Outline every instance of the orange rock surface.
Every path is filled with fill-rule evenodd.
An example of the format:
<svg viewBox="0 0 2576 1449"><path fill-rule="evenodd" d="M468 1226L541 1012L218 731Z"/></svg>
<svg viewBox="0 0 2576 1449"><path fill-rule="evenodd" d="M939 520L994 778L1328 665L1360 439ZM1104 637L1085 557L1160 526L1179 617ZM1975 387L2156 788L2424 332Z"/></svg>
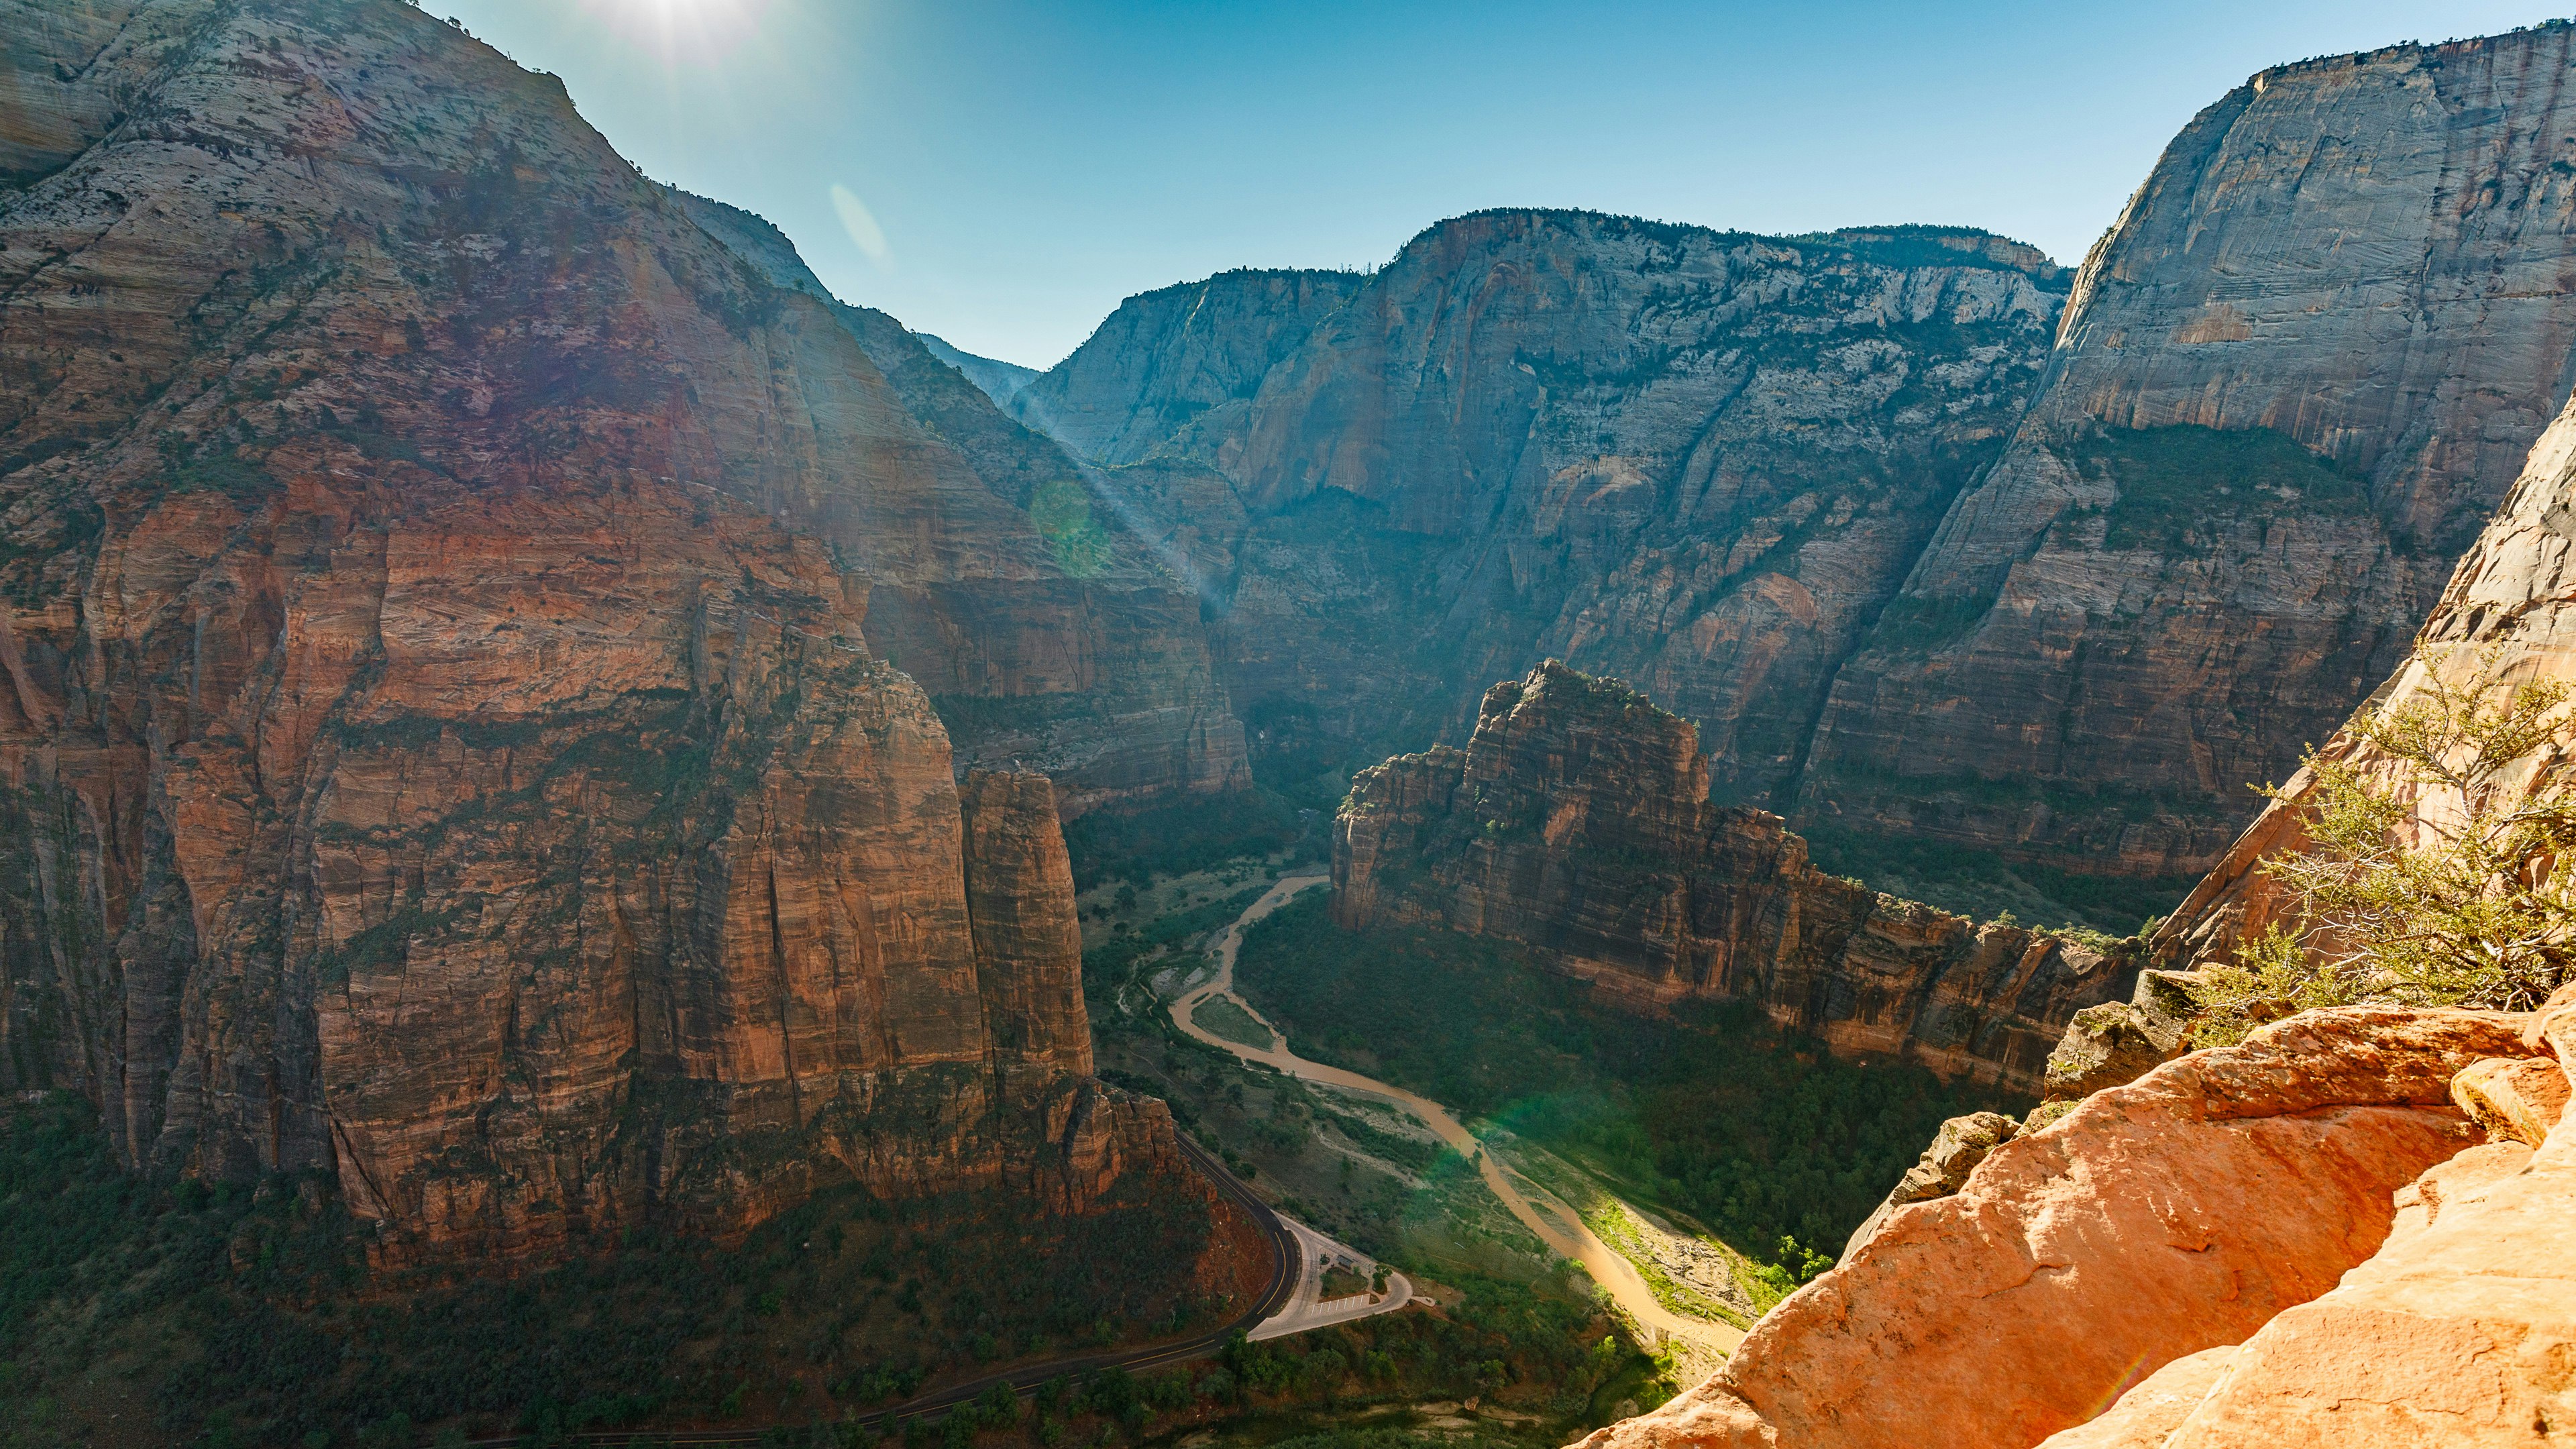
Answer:
<svg viewBox="0 0 2576 1449"><path fill-rule="evenodd" d="M1700 1446L1949 1446L2020 1449L2093 1418L2170 1362L2245 1340L2286 1311L2319 1299L2382 1246L2398 1216L2393 1196L2476 1139L2448 1096L2451 1076L2480 1058L2520 1054L2521 1018L2494 1014L2353 1009L2304 1015L2262 1031L2239 1047L2199 1052L2092 1097L2052 1126L1994 1150L1957 1195L1901 1208L1848 1259L1768 1314L1721 1373L1665 1408L1592 1435L1588 1449Z"/></svg>

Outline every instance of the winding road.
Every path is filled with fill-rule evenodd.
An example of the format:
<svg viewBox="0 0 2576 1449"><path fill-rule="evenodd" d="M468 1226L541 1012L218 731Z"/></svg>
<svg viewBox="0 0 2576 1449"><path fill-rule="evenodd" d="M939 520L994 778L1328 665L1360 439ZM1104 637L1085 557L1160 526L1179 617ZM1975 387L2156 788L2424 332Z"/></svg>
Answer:
<svg viewBox="0 0 2576 1449"><path fill-rule="evenodd" d="M1727 1352L1743 1339L1743 1331L1674 1314L1658 1303L1631 1263L1595 1236L1573 1212L1551 1198L1544 1212L1524 1195L1499 1164L1448 1110L1435 1102L1366 1076L1302 1059L1288 1050L1284 1035L1232 990L1233 974L1245 928L1327 878L1292 875L1281 880L1237 917L1217 946L1218 974L1174 1000L1171 1009L1176 1026L1193 1038L1306 1081L1375 1096L1403 1108L1478 1167L1483 1180L1515 1218L1559 1254L1578 1262L1639 1325ZM880 1428L945 1412L1004 1383L1025 1396L1046 1380L1114 1367L1135 1371L1192 1360L1215 1352L1237 1331L1248 1332L1290 1305L1306 1262L1297 1231L1183 1132L1178 1145L1215 1188L1252 1215L1279 1254L1277 1272L1250 1310L1223 1327L1175 1343L1043 1361L947 1387L906 1403L857 1416L856 1423ZM642 1442L683 1446L751 1445L768 1431L754 1429L592 1430L562 1435L558 1441L605 1446ZM1276 1045L1264 1051L1220 1038L1197 1027L1189 1015L1198 1004L1224 994L1272 1033ZM526 1441L516 1434L468 1441L475 1446L515 1446Z"/></svg>
<svg viewBox="0 0 2576 1449"><path fill-rule="evenodd" d="M1742 1329L1678 1315L1659 1303L1632 1263L1600 1240L1571 1209L1550 1199L1547 1212L1530 1202L1497 1160L1445 1107L1424 1097L1359 1074L1303 1059L1287 1049L1286 1036L1233 990L1233 976L1245 929L1309 888L1329 883L1322 875L1286 876L1248 907L1217 943L1217 973L1208 981L1179 995L1169 1008L1175 1025L1189 1037L1302 1080L1370 1095L1395 1103L1477 1167L1484 1182L1512 1215L1554 1251L1580 1264L1638 1325L1724 1352L1731 1352L1745 1335ZM1271 1032L1275 1044L1266 1050L1222 1038L1199 1027L1191 1017L1198 1005L1222 994Z"/></svg>

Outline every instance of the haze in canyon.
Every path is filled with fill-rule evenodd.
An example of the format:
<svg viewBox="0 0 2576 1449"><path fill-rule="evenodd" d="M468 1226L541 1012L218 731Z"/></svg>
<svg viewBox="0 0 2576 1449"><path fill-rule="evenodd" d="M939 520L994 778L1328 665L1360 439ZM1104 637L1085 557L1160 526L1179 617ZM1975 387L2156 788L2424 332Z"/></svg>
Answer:
<svg viewBox="0 0 2576 1449"><path fill-rule="evenodd" d="M441 13L399 0L0 0L0 1431L11 1444L809 1443L1643 1446L2525 1443L2576 1423L2566 1051L2576 1046L2565 568L2576 496L2576 24L2437 16L2401 5L1950 23L1872 6L1792 20L1746 8L1268 9L810 7L787 0L595 0Z"/></svg>

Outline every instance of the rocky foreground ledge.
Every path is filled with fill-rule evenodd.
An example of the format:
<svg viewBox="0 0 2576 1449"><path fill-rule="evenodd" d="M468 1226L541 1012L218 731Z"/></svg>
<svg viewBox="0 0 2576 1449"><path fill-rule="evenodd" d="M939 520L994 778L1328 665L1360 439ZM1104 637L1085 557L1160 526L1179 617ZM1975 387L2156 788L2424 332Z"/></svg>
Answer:
<svg viewBox="0 0 2576 1449"><path fill-rule="evenodd" d="M2064 1116L1995 1147L1955 1194L1896 1208L1843 1261L1767 1315L1722 1372L1657 1411L1594 1433L1580 1449L1734 1449L1738 1446L1954 1446L1958 1449L2217 1449L2221 1446L2530 1444L2576 1426L2576 1132L2558 1121L2576 1029L2576 989L2532 1014L2356 1008L2302 1014L2232 1047L2197 1052L2088 1097Z"/></svg>

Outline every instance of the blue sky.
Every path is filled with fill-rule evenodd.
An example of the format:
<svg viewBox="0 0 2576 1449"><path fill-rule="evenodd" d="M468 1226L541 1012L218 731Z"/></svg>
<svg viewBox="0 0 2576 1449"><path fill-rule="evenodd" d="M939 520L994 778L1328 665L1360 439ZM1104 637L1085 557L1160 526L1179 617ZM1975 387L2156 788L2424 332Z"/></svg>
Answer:
<svg viewBox="0 0 2576 1449"><path fill-rule="evenodd" d="M1869 223L1928 222L1985 226L2078 261L2185 120L2257 69L2313 55L2506 30L2555 13L2506 0L1912 0L1791 4L1401 0L1141 0L423 0L530 67L560 73L584 115L652 176L750 208L782 226L829 287L970 350L1042 368L1063 356L1127 294L1240 266L1375 266L1437 219L1501 205L1580 207L1720 227L1793 232Z"/></svg>

